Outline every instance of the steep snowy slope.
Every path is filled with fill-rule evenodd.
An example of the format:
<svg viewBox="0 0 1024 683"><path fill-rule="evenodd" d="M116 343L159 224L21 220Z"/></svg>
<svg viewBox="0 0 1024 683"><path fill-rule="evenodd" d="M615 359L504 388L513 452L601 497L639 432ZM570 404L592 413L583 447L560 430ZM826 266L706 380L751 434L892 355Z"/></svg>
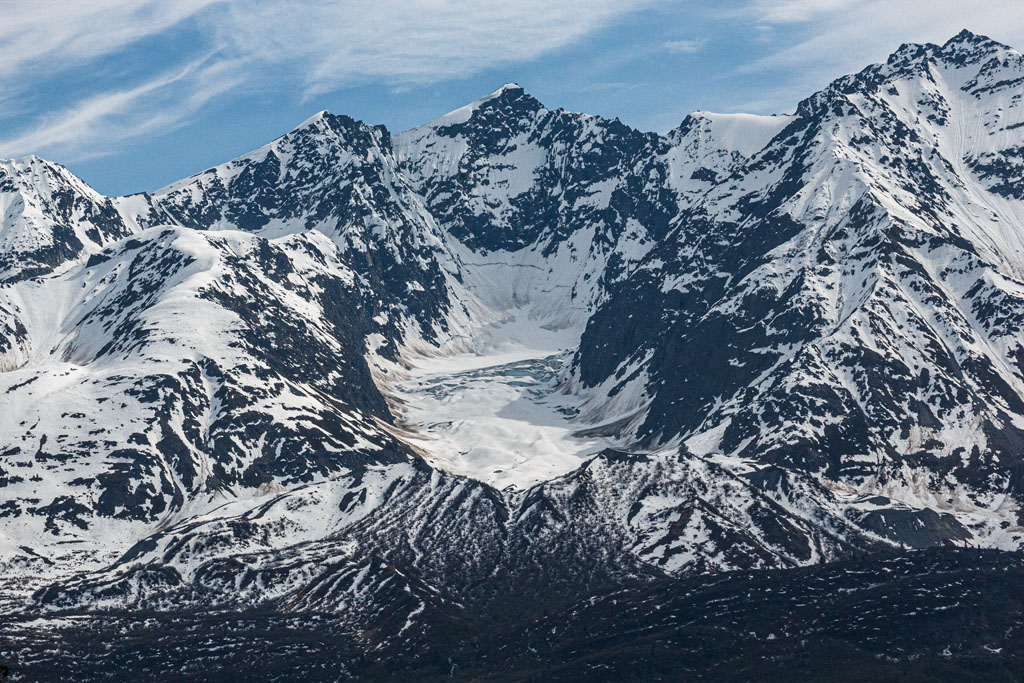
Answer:
<svg viewBox="0 0 1024 683"><path fill-rule="evenodd" d="M579 328L608 283L618 280L664 233L677 208L674 193L665 186L666 167L656 156L668 147L658 136L633 130L615 120L548 109L513 83L488 96L422 127L395 136L396 155L402 169L454 243L467 269L467 286L496 308L523 308L550 327Z"/></svg>
<svg viewBox="0 0 1024 683"><path fill-rule="evenodd" d="M686 118L679 127L670 132L667 137L669 146L664 158L668 168L667 179L670 187L682 197L681 208L689 206L712 187L724 181L764 147L793 120L793 116L760 116L745 114L719 114L708 112L695 112Z"/></svg>
<svg viewBox="0 0 1024 683"><path fill-rule="evenodd" d="M904 46L885 63L839 81L800 104L796 118L746 165L677 219L672 236L658 246L610 302L591 319L576 358L579 383L600 395L640 373L648 405L626 429L641 443L684 443L696 453L787 470L786 480L810 476L849 504L846 515L883 536L907 543L915 527L930 528L937 538L971 538L1006 547L1018 547L1022 537L1019 501L1024 493L1024 369L1020 331L1024 322L1021 246L1024 211L1012 158L1024 139L1019 91L1024 65L1019 52L965 32L942 46ZM953 513L959 521L937 517L934 512ZM628 314L637 325L619 324Z"/></svg>
<svg viewBox="0 0 1024 683"><path fill-rule="evenodd" d="M436 341L452 315L459 321L467 317L457 302L459 263L449 252L433 219L397 169L387 130L323 111L315 115L288 134L251 153L171 185L150 195L137 195L116 200L120 209L143 225L173 224L201 230L242 230L270 239L315 230L329 237L338 245L348 266L361 275L380 303L380 335L392 346L382 352L393 356L395 343L403 340L413 322L414 336Z"/></svg>
<svg viewBox="0 0 1024 683"><path fill-rule="evenodd" d="M99 560L157 529L239 497L257 506L259 497L288 486L364 469L367 465L407 461L410 452L381 426L392 418L363 356L375 309L367 284L340 261L336 244L316 231L271 242L239 232L202 233L191 229L162 227L146 230L94 254L87 262L44 280L20 282L0 290L3 303L24 324L30 354L25 364L0 375L2 464L4 563L49 556L54 560L74 549Z"/></svg>
<svg viewBox="0 0 1024 683"><path fill-rule="evenodd" d="M21 159L0 161L0 211L3 217L0 223L0 283L20 280L46 274L65 263L97 250L102 246L128 234L130 228L108 199L100 195L61 166L47 162L33 155Z"/></svg>

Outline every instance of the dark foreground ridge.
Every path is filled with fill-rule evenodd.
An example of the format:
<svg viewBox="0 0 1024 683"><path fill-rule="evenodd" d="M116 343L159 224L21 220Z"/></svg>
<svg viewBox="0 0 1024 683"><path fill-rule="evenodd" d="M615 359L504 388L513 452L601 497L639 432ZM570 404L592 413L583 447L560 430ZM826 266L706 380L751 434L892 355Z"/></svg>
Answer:
<svg viewBox="0 0 1024 683"><path fill-rule="evenodd" d="M787 570L742 572L655 581L565 605L511 594L483 609L471 605L436 613L414 630L434 645L427 653L389 645L373 648L374 633L353 633L332 613L283 614L276 611L143 611L103 614L83 612L8 617L0 622L0 657L12 662L14 680L49 681L89 680L118 681L154 680L211 681L293 680L468 681L691 681L1017 681L1024 672L1024 554L970 549L935 549Z"/></svg>

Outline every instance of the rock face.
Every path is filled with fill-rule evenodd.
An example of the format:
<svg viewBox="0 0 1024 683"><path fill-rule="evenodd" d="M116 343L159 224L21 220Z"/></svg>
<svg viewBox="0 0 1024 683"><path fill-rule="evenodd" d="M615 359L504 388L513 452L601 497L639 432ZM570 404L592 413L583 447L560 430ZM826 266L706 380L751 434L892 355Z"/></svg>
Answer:
<svg viewBox="0 0 1024 683"><path fill-rule="evenodd" d="M943 45L912 45L804 100L792 116L693 114L667 136L638 132L618 121L548 109L513 84L422 127L397 134L323 111L264 148L150 194L105 199L60 167L34 158L0 163L0 550L4 600L36 609L268 609L275 613L331 611L375 644L405 642L431 615L504 604L501 597L528 591L553 602L709 572L790 568L911 548L961 544L1018 551L1024 537L1024 129L1024 56L966 31ZM417 411L417 390L442 407L462 404L444 392L480 390L482 376L511 396L487 445L509 461L485 474L470 443L454 467L431 450L473 419L465 414ZM579 455L559 470L532 467L530 439L555 429ZM567 361L540 380L512 362L546 355Z"/></svg>

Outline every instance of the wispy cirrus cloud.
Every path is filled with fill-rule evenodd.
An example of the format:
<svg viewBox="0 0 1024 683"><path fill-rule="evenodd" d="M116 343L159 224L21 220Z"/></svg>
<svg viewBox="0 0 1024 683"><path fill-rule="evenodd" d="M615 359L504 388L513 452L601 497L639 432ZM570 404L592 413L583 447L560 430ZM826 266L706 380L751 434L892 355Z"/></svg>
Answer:
<svg viewBox="0 0 1024 683"><path fill-rule="evenodd" d="M0 25L0 76L6 79L6 97L32 90L44 78L55 78L76 68L88 78L90 62L115 57L133 48L144 50L187 23L194 35L185 53L169 50L153 74L124 69L133 82L95 90L53 111L43 112L0 142L0 157L37 152L72 160L113 152L112 140L125 141L171 129L190 118L208 101L236 87L258 89L282 82L297 84L297 96L312 96L348 86L372 83L398 87L435 83L468 76L494 66L531 60L576 42L620 16L664 0L377 0L372 4L331 0L91 0L85 3L56 0L12 0Z"/></svg>
<svg viewBox="0 0 1024 683"><path fill-rule="evenodd" d="M761 26L803 25L808 33L755 63L753 67L804 66L817 62L827 69L833 65L845 65L848 70L863 65L865 52L872 52L882 58L898 45L905 42L942 42L965 28L990 35L995 39L1014 43L1024 36L1024 8L1014 8L1004 0L974 0L968 3L957 0L904 0L900 2L880 0L757 0L741 11Z"/></svg>
<svg viewBox="0 0 1024 683"><path fill-rule="evenodd" d="M741 13L755 15L763 22L767 24L790 23L798 23L810 21L820 17L838 13L852 9L861 4L861 0L755 0L737 11Z"/></svg>
<svg viewBox="0 0 1024 683"><path fill-rule="evenodd" d="M465 76L493 66L531 60L568 45L609 24L613 19L658 2L649 0L377 0L369 12L363 3L316 0L263 0L252 5L231 6L221 27L220 40L255 61L270 64L302 64L308 68L304 81L308 93L317 93L348 85L381 80L390 85L427 84Z"/></svg>
<svg viewBox="0 0 1024 683"><path fill-rule="evenodd" d="M4 78L6 87L25 88L27 78L43 71L68 68L101 56L122 51L126 46L162 33L216 5L221 4L226 0L176 0L170 3L159 0L91 0L71 3L66 0L7 0L3 5L0 26L0 78Z"/></svg>
<svg viewBox="0 0 1024 683"><path fill-rule="evenodd" d="M197 111L212 98L225 92L242 81L235 64L205 59L196 61L177 71L163 74L130 88L104 92L81 100L67 108L42 116L36 126L8 139L0 140L0 149L16 150L11 157L43 149L64 159L78 160L111 154L117 151L111 140L123 144L141 136L168 132L180 125L186 116Z"/></svg>
<svg viewBox="0 0 1024 683"><path fill-rule="evenodd" d="M706 39L684 39L680 40L665 41L661 46L669 52L675 54L691 54L699 52L703 50L706 44Z"/></svg>

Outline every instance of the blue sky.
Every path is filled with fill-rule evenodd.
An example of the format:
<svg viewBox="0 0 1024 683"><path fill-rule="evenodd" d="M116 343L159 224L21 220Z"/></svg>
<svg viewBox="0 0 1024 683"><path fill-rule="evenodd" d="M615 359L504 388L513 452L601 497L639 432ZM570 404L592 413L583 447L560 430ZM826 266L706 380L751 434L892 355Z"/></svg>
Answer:
<svg viewBox="0 0 1024 683"><path fill-rule="evenodd" d="M323 108L401 130L427 121L514 80L547 105L613 117L645 130L668 131L694 110L782 113L835 77L883 59L902 42L941 42L964 27L1024 48L1024 4L1011 0L692 0L20 0L6 0L0 31L0 157L36 154L64 164L100 191L112 195L152 189L259 147Z"/></svg>

